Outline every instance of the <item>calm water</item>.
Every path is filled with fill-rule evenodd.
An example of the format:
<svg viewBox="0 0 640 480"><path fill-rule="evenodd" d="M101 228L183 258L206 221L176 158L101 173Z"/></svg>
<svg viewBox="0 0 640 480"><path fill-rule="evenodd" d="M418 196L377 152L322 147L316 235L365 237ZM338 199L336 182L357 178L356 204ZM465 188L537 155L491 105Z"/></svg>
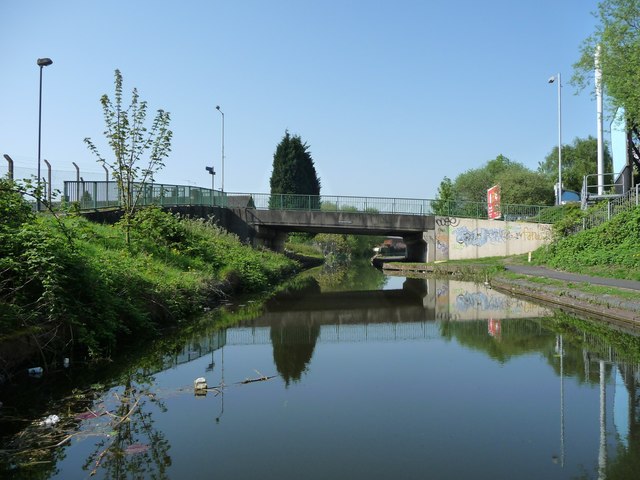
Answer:
<svg viewBox="0 0 640 480"><path fill-rule="evenodd" d="M31 427L33 431L49 432L59 429L73 435L65 446L37 459L54 462L33 468L42 478L81 479L96 471L93 478L376 479L514 479L633 478L640 462L638 338L619 333L611 346L590 324L473 284L444 280L408 280L368 271L309 277L270 300L263 310L248 304L235 315L248 317L237 326L223 330L205 328L170 345L173 353L139 358L138 363L119 372L118 381L91 401L58 403L62 419L55 427ZM213 389L202 395L194 395L193 380L202 376ZM271 375L270 380L238 383ZM91 419L87 407L97 414L107 413Z"/></svg>

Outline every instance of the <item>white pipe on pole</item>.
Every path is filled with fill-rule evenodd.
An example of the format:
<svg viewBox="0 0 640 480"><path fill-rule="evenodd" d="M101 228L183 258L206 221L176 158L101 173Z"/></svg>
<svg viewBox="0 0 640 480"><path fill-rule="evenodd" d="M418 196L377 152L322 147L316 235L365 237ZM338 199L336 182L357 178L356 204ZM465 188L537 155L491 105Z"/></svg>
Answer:
<svg viewBox="0 0 640 480"><path fill-rule="evenodd" d="M597 120L597 163L598 195L604 195L604 151L603 128L603 99L602 76L602 72L600 64L600 45L597 45L595 53L595 84L596 98Z"/></svg>

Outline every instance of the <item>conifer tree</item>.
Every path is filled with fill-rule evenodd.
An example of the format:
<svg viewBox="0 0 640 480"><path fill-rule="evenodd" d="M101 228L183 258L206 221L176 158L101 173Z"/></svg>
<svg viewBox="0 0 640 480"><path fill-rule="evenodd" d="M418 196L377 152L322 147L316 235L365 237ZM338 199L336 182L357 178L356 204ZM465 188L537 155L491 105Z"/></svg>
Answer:
<svg viewBox="0 0 640 480"><path fill-rule="evenodd" d="M283 138L276 148L273 159L273 168L270 183L272 197L270 204L272 208L286 208L315 209L319 208L320 183L308 145L302 141L299 135L290 135L287 130ZM304 195L308 197L291 197L277 194L296 195Z"/></svg>

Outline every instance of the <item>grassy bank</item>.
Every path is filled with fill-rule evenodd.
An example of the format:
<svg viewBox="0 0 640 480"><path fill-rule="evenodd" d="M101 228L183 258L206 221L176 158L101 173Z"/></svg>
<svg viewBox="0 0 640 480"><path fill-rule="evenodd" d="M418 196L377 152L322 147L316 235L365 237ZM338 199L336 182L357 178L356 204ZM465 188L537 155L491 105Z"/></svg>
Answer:
<svg viewBox="0 0 640 480"><path fill-rule="evenodd" d="M618 214L609 221L597 227L567 236L561 237L548 246L537 250L533 256L534 263L557 269L593 275L634 280L640 280L640 207L635 208Z"/></svg>
<svg viewBox="0 0 640 480"><path fill-rule="evenodd" d="M108 356L130 338L151 337L163 327L177 324L218 302L222 297L233 292L254 292L268 289L297 268L297 263L273 252L255 250L243 244L234 236L206 221L179 218L155 208L140 210L133 220L131 243L127 244L123 230L119 225L99 225L72 214L57 218L51 215L34 215L10 183L0 183L0 367L0 371L10 370L20 359L20 353L36 350L43 366L78 351L89 357Z"/></svg>

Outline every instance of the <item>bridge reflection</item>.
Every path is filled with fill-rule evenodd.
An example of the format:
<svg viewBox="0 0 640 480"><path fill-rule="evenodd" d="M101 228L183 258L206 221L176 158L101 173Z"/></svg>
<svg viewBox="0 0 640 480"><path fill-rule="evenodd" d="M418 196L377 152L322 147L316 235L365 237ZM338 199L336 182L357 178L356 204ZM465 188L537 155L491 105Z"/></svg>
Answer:
<svg viewBox="0 0 640 480"><path fill-rule="evenodd" d="M536 318L550 315L550 310L530 302L503 294L480 284L444 279L409 279L404 280L402 289L370 291L329 292L307 291L296 294L277 297L267 303L265 314L251 322L253 326L268 326L278 323L293 321L303 323L310 321L323 325L395 323L409 323L439 320L489 320L519 318Z"/></svg>
<svg viewBox="0 0 640 480"><path fill-rule="evenodd" d="M208 354L226 345L286 344L354 342L377 342L437 338L442 335L437 320L463 321L484 320L488 321L488 329L495 328L497 322L507 319L546 317L551 314L548 309L492 290L482 285L446 279L406 279L401 289L366 291L334 292L322 292L317 284L301 291L279 295L267 302L263 314L236 327L217 331L207 336L195 336L184 344L182 349L164 360L165 368L188 362ZM509 327L500 325L502 332L506 328L517 328L515 323Z"/></svg>

